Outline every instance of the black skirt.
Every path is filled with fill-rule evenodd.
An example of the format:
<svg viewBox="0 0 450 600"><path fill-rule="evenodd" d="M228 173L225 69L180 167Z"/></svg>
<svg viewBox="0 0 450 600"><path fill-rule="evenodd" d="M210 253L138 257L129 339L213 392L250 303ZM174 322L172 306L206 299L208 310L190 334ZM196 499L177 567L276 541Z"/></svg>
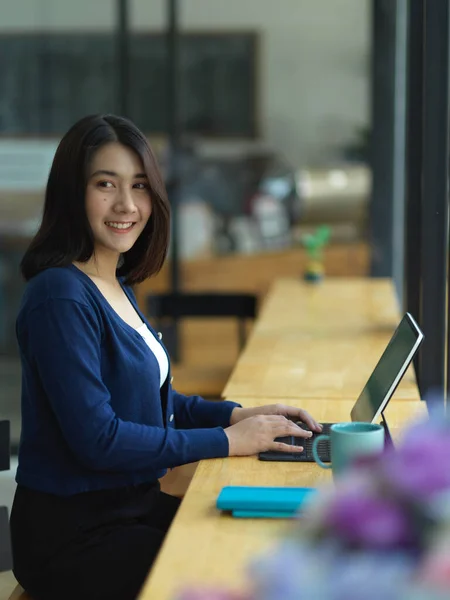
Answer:
<svg viewBox="0 0 450 600"><path fill-rule="evenodd" d="M126 488L83 493L68 497L62 497L33 490L21 486L17 487L10 520L13 555L14 575L25 590L36 600L135 600L156 556L180 503L178 499L160 491L159 481Z"/></svg>

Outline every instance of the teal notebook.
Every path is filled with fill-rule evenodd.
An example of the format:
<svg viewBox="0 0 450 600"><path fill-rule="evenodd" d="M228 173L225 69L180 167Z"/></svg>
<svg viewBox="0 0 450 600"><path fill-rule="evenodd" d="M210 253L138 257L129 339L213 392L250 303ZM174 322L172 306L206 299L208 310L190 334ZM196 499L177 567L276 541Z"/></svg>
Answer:
<svg viewBox="0 0 450 600"><path fill-rule="evenodd" d="M235 517L244 518L291 518L304 508L311 499L316 491L314 488L297 487L293 488L287 487L231 486L226 486L221 491L217 499L216 505L219 510L231 512Z"/></svg>
<svg viewBox="0 0 450 600"><path fill-rule="evenodd" d="M289 519L296 518L299 513L297 512L275 511L264 511L260 510L250 511L238 510L234 510L230 512L234 518L249 518L280 519Z"/></svg>

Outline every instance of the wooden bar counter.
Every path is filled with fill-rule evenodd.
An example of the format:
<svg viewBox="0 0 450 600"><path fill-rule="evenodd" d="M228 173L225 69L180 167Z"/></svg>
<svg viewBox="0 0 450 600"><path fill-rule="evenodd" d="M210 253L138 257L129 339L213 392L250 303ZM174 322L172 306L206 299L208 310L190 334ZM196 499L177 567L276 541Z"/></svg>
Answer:
<svg viewBox="0 0 450 600"><path fill-rule="evenodd" d="M329 278L319 284L310 284L294 279L280 279L273 285L264 303L246 347L240 357L223 392L223 397L269 397L274 400L280 397L303 398L357 398L380 357L401 317L392 282L386 279L348 278ZM418 400L419 396L414 371L410 367L396 393L397 398Z"/></svg>
<svg viewBox="0 0 450 600"><path fill-rule="evenodd" d="M351 409L363 386L379 359L400 319L400 313L392 284L388 279L328 279L316 286L297 279L280 279L273 285L265 301L249 340L223 393L223 397L239 402L245 407L281 402L304 408L322 422L349 421ZM245 590L247 565L251 559L264 552L293 524L289 520L249 519L235 519L216 510L215 503L220 490L226 485L305 486L319 487L332 484L330 473L311 463L262 462L254 456L200 461L155 564L139 596L140 600L175 600L177 591L191 584L206 585L221 585L238 590ZM409 370L385 412L394 440L399 437L401 428L419 416L425 417L427 407L420 400L413 369Z"/></svg>
<svg viewBox="0 0 450 600"><path fill-rule="evenodd" d="M331 485L331 474L312 463L261 462L255 457L234 457L201 461L181 505L155 564L139 596L139 600L175 600L177 591L191 584L206 585L219 585L238 590L246 589L246 569L250 560L269 549L292 524L290 520L274 519L236 519L221 513L215 508L216 499L223 486L233 485L288 486L317 486ZM347 421L354 402L349 399L332 400L322 399L295 401L285 398L285 403L303 407L321 421ZM386 411L386 417L391 428L394 439L399 438L399 429L405 424L416 418L425 416L426 410L424 403L417 401L400 401L393 399ZM243 399L233 398L245 406L263 405L272 402L271 398Z"/></svg>

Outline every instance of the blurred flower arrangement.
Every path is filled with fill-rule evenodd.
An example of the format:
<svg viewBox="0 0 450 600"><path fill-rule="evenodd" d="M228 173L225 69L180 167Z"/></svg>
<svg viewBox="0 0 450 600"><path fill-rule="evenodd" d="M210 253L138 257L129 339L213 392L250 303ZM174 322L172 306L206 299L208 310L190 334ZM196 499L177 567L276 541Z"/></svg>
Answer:
<svg viewBox="0 0 450 600"><path fill-rule="evenodd" d="M382 456L356 463L350 473L333 488L315 495L310 505L292 529L289 538L281 541L271 554L256 559L249 567L250 592L246 595L238 595L222 590L190 590L179 596L178 600L432 600L442 600L450 598L450 423L444 419L432 418L426 422L414 425L408 429L402 441L395 449L389 448Z"/></svg>

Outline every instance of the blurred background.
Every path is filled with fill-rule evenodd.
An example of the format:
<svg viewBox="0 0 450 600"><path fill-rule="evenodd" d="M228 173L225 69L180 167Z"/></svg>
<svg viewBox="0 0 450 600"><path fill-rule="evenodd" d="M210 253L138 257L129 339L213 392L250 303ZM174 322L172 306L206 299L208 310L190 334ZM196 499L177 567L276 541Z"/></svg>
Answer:
<svg viewBox="0 0 450 600"><path fill-rule="evenodd" d="M367 0L227 0L118 0L79 0L19 0L2 4L0 20L0 395L0 416L11 420L13 449L20 436L20 369L15 338L15 318L24 286L18 268L21 256L39 224L47 175L59 139L75 121L87 114L112 112L128 116L146 133L160 160L174 207L174 240L165 272L137 292L142 306L152 289L222 289L263 293L276 275L302 275L302 236L324 222L331 230L328 273L339 275L365 275L370 268L367 244L371 174L369 165L371 54L371 3ZM183 347L202 347L204 352L184 352L179 365L178 389L218 397L237 354L231 332L228 346L208 352L202 340L194 342L188 331L181 334ZM212 356L210 368L205 362L205 353Z"/></svg>

